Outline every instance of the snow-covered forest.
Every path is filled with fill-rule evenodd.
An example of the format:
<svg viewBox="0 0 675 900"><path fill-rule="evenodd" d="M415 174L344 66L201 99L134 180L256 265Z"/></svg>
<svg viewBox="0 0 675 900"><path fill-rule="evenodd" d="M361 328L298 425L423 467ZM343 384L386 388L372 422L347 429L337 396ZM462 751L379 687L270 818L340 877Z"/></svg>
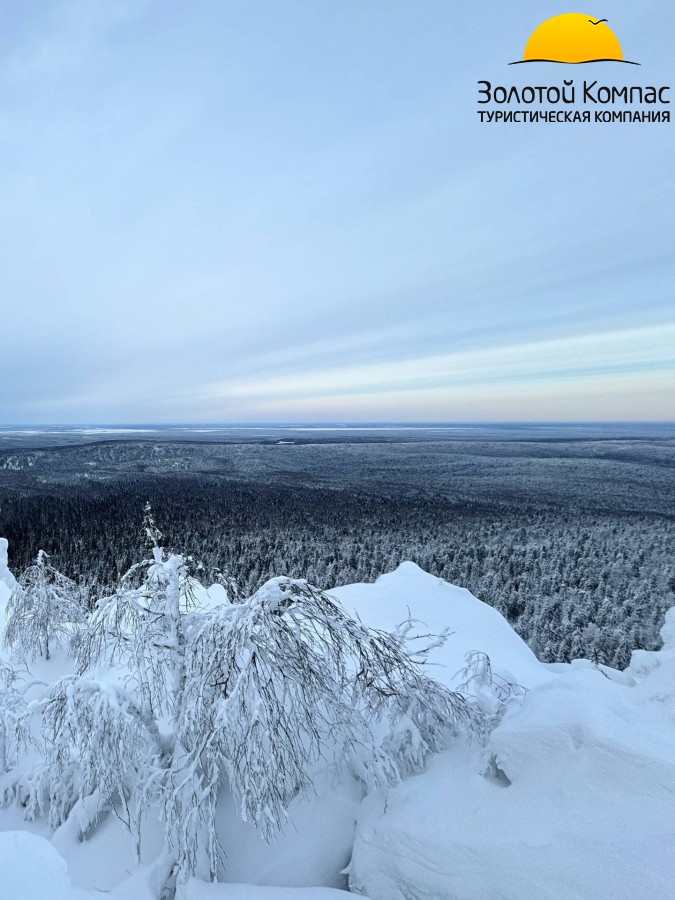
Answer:
<svg viewBox="0 0 675 900"><path fill-rule="evenodd" d="M490 487L491 506L482 495L473 504L404 493L400 488L383 497L346 490L294 489L213 482L204 478L136 478L110 485L65 486L6 492L0 499L0 524L11 545L16 568L27 568L40 549L46 549L67 575L84 585L91 599L113 588L141 551L137 524L140 509L149 495L170 541L188 547L204 568L196 574L208 582L218 569L235 574L243 593L251 595L268 579L280 574L306 579L325 590L344 583L371 582L406 558L428 572L465 587L501 612L544 662L565 662L582 655L621 669L629 663L631 649L658 649L664 612L675 603L675 526L664 498L657 511L625 511L618 507L615 497L600 481L589 488L586 509L566 499L555 507L545 507L529 498L503 496ZM656 492L641 470L635 504Z"/></svg>
<svg viewBox="0 0 675 900"><path fill-rule="evenodd" d="M661 620L663 649L635 651L625 672L579 655L571 665L541 663L497 610L408 561L372 582L324 590L305 579L274 577L250 592L228 569L210 570L190 550L168 542L147 505L139 542L146 549L111 588L92 597L92 586L67 577L42 547L24 571L10 572L6 541L0 542L0 596L3 642L0 682L0 861L12 870L16 889L59 900L109 895L120 900L295 900L338 898L347 890L377 900L595 898L670 897L675 827L675 610Z"/></svg>

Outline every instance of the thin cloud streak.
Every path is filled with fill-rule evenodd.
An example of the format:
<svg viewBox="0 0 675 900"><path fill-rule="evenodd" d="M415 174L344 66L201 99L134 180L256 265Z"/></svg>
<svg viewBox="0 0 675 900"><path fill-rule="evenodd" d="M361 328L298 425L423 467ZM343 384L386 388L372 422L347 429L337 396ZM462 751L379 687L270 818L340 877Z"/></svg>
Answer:
<svg viewBox="0 0 675 900"><path fill-rule="evenodd" d="M456 386L501 385L521 381L537 383L583 378L590 380L604 375L648 372L675 372L675 322L666 325L512 345L414 358L395 362L312 370L296 375L275 377L254 382L228 383L205 386L202 395L230 399L244 399L254 402L262 398L286 398L290 400L379 392L421 391Z"/></svg>

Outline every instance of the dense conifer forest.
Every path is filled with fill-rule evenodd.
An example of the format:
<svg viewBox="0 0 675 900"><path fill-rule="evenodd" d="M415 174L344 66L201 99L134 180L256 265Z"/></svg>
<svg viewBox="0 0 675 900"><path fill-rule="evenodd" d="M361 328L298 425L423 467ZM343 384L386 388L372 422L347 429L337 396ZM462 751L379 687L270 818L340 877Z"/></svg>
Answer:
<svg viewBox="0 0 675 900"><path fill-rule="evenodd" d="M168 545L193 557L193 569L206 584L233 574L245 596L275 574L305 578L321 588L374 579L408 558L435 575L466 588L502 612L543 660L555 662L583 656L624 668L633 648L655 649L665 610L675 604L674 521L663 511L585 510L574 504L548 506L502 492L497 502L459 500L408 490L372 491L233 482L199 475L131 475L104 482L16 486L0 493L0 533L10 540L10 564L17 573L29 565L40 549L48 551L61 572L87 585L91 603L110 589L137 557L142 541L140 526L145 501L150 500Z"/></svg>

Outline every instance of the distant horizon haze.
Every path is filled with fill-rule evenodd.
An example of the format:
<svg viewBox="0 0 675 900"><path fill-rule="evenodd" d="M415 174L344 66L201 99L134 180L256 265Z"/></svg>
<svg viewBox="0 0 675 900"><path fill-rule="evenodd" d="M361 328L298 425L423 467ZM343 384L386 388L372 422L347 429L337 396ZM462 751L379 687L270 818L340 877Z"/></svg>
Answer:
<svg viewBox="0 0 675 900"><path fill-rule="evenodd" d="M675 422L577 422L409 423L364 422L360 423L215 423L181 424L125 423L57 425L53 424L0 425L0 453L24 450L42 450L84 446L103 443L212 444L260 444L277 445L348 444L354 446L365 443L399 445L413 443L507 443L614 442L639 441L646 444L675 443ZM15 461L6 457L0 465L13 466Z"/></svg>
<svg viewBox="0 0 675 900"><path fill-rule="evenodd" d="M518 427L561 427L572 426L675 425L675 418L667 419L620 419L604 420L598 419L558 420L554 419L468 420L461 421L445 420L351 420L343 421L321 420L302 421L296 420L242 421L168 421L164 422L142 421L115 422L111 421L35 422L10 422L0 423L0 430L12 430L24 428L90 429L138 430L142 429L183 428L190 430L213 428L217 429L226 428L342 428L346 429L371 427L406 428Z"/></svg>

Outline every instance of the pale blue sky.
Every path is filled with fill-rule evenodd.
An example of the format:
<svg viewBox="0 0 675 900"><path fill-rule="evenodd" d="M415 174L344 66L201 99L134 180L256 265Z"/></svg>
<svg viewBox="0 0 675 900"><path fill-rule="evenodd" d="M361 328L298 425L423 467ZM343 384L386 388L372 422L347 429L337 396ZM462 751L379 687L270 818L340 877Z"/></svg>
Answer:
<svg viewBox="0 0 675 900"><path fill-rule="evenodd" d="M477 121L477 82L559 84L564 76L620 84L675 84L675 11L671 3L593 0L581 11L610 21L634 67L611 63L580 67L505 65L521 55L529 34L543 19L571 9L540 0L459 5L448 0L101 0L0 0L0 422L405 421L675 419L675 133L673 124L487 126Z"/></svg>

